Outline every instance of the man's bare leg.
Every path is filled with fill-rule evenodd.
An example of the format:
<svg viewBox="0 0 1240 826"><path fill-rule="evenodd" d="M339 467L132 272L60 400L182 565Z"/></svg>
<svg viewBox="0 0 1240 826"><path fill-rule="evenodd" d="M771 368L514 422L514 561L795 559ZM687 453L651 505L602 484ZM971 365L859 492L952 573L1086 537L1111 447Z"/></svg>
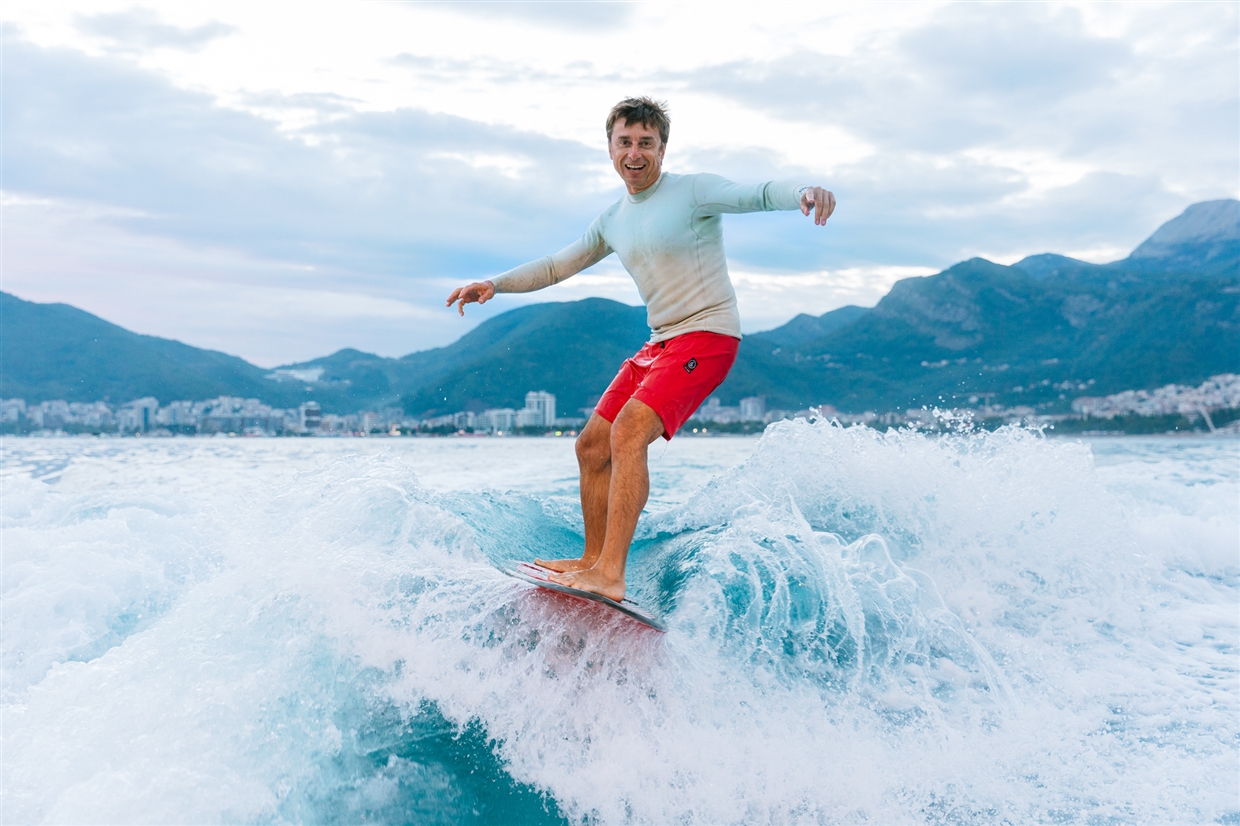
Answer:
<svg viewBox="0 0 1240 826"><path fill-rule="evenodd" d="M576 453L579 465L581 502L585 533L585 547L581 558L552 560L535 559L536 564L555 571L564 572L581 570L592 566L601 553L607 526L607 504L612 465L610 441L611 423L597 414L593 414L576 440Z"/></svg>
<svg viewBox="0 0 1240 826"><path fill-rule="evenodd" d="M611 470L606 509L606 531L598 558L587 568L552 575L552 580L564 585L591 591L621 602L625 593L625 572L628 552L637 523L649 495L648 446L664 432L663 424L656 411L637 399L630 399L620 411L610 429Z"/></svg>

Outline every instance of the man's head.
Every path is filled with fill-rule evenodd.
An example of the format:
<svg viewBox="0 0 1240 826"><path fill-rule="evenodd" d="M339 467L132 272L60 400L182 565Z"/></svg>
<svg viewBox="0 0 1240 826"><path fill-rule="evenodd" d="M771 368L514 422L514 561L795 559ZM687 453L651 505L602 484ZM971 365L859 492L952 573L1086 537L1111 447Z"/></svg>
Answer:
<svg viewBox="0 0 1240 826"><path fill-rule="evenodd" d="M647 97L624 99L612 109L606 121L610 156L617 172L625 182L629 192L635 194L654 184L658 179L670 128L670 120L663 104Z"/></svg>
<svg viewBox="0 0 1240 826"><path fill-rule="evenodd" d="M663 146L668 142L670 129L670 119L667 113L665 102L656 101L648 96L633 98L626 98L614 106L610 112L606 122L606 129L609 142L611 141L615 124L619 121L632 125L637 124L657 131Z"/></svg>

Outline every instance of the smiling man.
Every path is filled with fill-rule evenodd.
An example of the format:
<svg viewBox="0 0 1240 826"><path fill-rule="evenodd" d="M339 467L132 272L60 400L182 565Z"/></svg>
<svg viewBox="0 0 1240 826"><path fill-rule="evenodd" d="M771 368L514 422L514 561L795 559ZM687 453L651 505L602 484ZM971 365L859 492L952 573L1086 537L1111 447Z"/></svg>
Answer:
<svg viewBox="0 0 1240 826"><path fill-rule="evenodd" d="M821 227L836 208L834 194L820 187L786 182L740 185L713 174L678 175L661 171L671 123L662 103L645 97L625 99L612 109L606 123L610 157L628 193L594 221L580 240L554 255L519 266L488 281L471 283L450 293L447 306L486 302L497 292L528 292L557 284L615 252L635 282L646 307L652 338L638 353L623 363L576 441L585 534L583 555L579 559L537 560L538 564L555 571L554 581L621 601L625 593L625 568L631 539L649 494L647 449L660 436L669 440L712 391L722 383L735 360L742 332L736 298L727 270L722 237L722 214L799 209Z"/></svg>

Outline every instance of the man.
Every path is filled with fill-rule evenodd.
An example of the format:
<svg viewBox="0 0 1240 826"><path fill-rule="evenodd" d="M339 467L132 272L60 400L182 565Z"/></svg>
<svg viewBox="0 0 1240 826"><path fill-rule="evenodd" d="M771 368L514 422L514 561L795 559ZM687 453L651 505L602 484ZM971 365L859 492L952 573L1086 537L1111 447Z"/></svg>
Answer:
<svg viewBox="0 0 1240 826"><path fill-rule="evenodd" d="M614 251L634 280L647 307L652 336L649 343L623 364L576 441L585 534L582 558L536 561L555 572L553 581L622 601L625 593L625 564L636 524L650 492L646 449L660 435L669 440L724 378L734 363L741 335L736 299L727 271L722 240L721 214L796 209L823 226L835 208L834 194L817 186L799 187L787 181L752 186L738 185L713 174L679 175L661 172L670 123L663 104L646 97L626 99L613 108L606 122L610 158L629 193L595 220L581 239L555 255L524 264L493 279L455 289L447 299L447 306L487 302L497 292L527 292L551 286L589 267Z"/></svg>

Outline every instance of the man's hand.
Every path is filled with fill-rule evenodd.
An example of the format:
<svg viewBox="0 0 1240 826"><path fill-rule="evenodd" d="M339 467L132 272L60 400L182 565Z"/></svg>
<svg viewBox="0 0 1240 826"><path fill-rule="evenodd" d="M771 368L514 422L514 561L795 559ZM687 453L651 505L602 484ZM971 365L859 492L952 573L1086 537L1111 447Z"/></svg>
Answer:
<svg viewBox="0 0 1240 826"><path fill-rule="evenodd" d="M447 299L446 306L451 307L454 303L458 303L458 311L460 315L464 315L463 306L469 303L484 303L492 298L495 293L495 286L490 280L482 282L475 282L453 291Z"/></svg>
<svg viewBox="0 0 1240 826"><path fill-rule="evenodd" d="M800 208L803 214L807 216L814 210L814 223L819 226L824 225L835 209L836 199L832 192L817 186L810 186L804 190L801 196L801 203Z"/></svg>

